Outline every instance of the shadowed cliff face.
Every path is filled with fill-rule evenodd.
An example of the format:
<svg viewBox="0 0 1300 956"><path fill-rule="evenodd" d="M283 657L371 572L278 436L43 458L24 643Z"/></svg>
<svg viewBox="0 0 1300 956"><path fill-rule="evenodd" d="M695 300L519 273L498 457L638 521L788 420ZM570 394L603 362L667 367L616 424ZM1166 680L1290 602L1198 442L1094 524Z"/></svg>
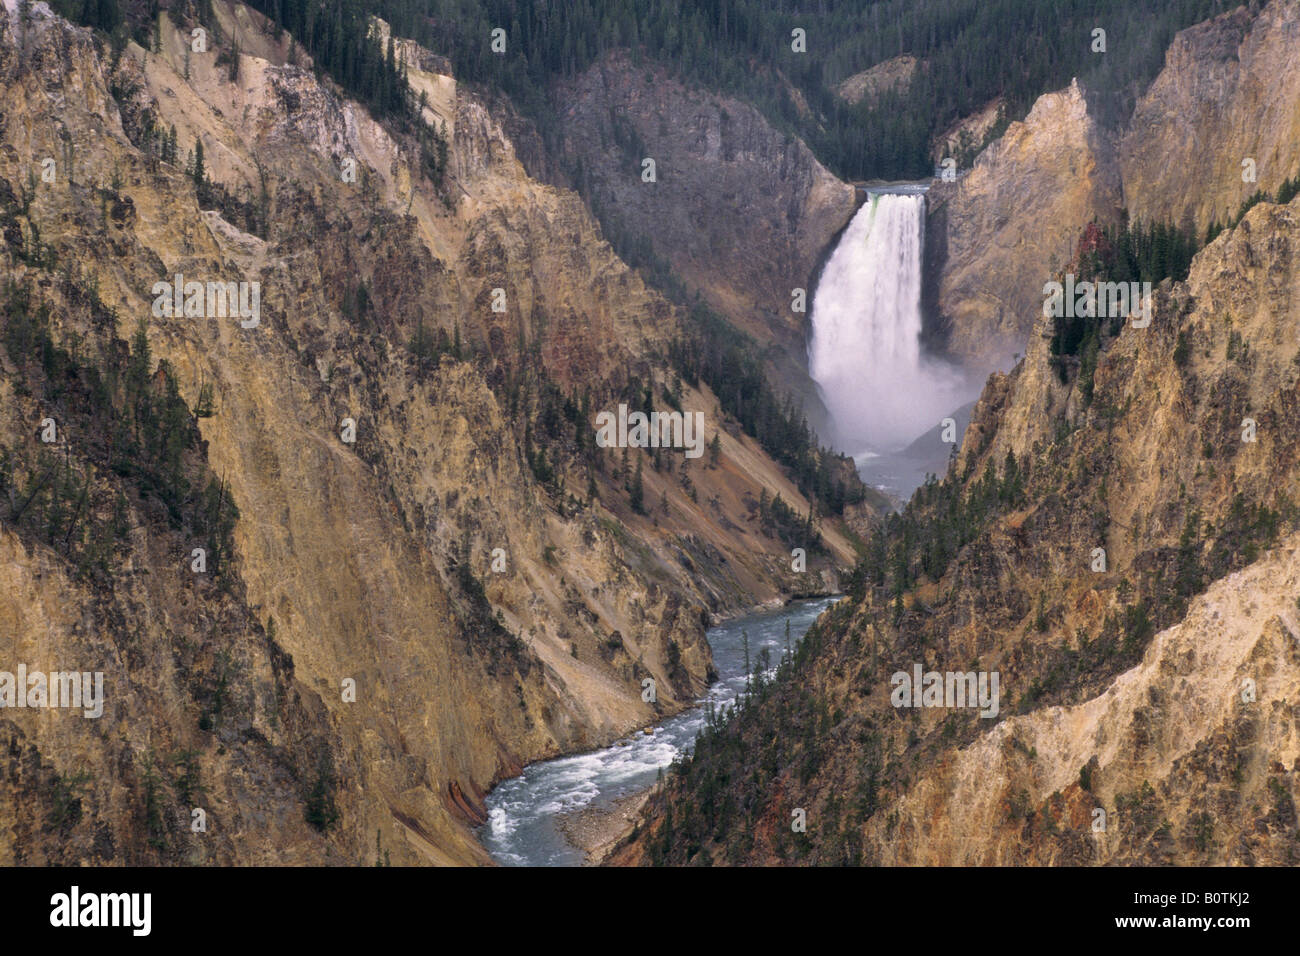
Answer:
<svg viewBox="0 0 1300 956"><path fill-rule="evenodd" d="M447 169L440 188L419 174L419 149L317 79L253 12L218 3L221 32L206 55L186 51L187 32L162 19L159 52L101 50L88 32L38 13L19 32L12 17L0 19L0 188L4 277L49 309L49 341L79 357L76 374L1 356L8 505L0 535L8 581L6 660L105 671L108 701L102 720L6 712L5 861L372 862L378 840L396 863L483 861L470 832L486 788L530 760L600 743L691 702L707 680L706 611L727 612L797 590L832 587L850 544L833 526L821 528L830 557L813 556L807 576L791 574L789 546L760 528L757 503L764 489L806 514L809 505L751 440L727 428L711 393L681 387L682 409L705 413L705 441L718 434L719 456L594 453L589 415L615 406L632 382L669 384L663 348L678 330L678 314L616 258L576 195L528 179L496 120L425 52L400 43L430 126L447 131ZM95 375L121 403L118 375L139 321L154 363L166 361L149 393L177 418L189 491L173 503L93 438ZM36 426L47 415L60 421L65 469L92 489L64 538L14 508L45 473ZM259 282L260 319L251 329L228 317L157 314L152 286L179 274L192 281ZM196 576L187 557L206 525L201 488L216 488L231 538L220 575ZM112 542L102 576L81 571L73 541L101 523ZM642 469L644 514L631 507L625 485ZM207 809L207 836L186 826L193 806ZM186 169L199 141L205 158L202 183ZM174 128L175 156L161 155L160 140ZM42 180L42 158L54 158L55 178ZM233 37L243 55L218 62Z"/></svg>
<svg viewBox="0 0 1300 956"><path fill-rule="evenodd" d="M805 288L811 298L813 273L831 241L856 210L853 188L826 171L802 142L779 133L754 108L734 100L687 87L650 61L635 65L625 53L615 52L557 91L565 150L599 213L619 229L645 238L653 255L667 262L688 287L760 343L775 343L780 349L773 358L779 383L785 388L805 388L804 315L791 310L792 289ZM642 182L642 163L654 159L656 183Z"/></svg>
<svg viewBox="0 0 1300 956"><path fill-rule="evenodd" d="M918 494L886 551L868 560L847 601L828 612L809 635L794 670L705 748L708 754L652 804L652 821L616 858L622 862L685 861L681 847L697 845L715 862L1294 865L1300 857L1295 801L1300 792L1300 717L1295 702L1300 673L1300 535L1300 440L1291 424L1300 412L1300 344L1295 331L1300 289L1300 198L1285 206L1263 203L1196 257L1187 282L1161 285L1149 328L1120 327L1101 349L1089 395L1076 368L1053 357L1045 324L1032 337L1024 361L1010 376L992 375L948 482ZM992 719L962 707L895 708L893 674L923 671L998 673L1001 705ZM790 832L792 809L806 810L807 834ZM732 798L717 791L721 779L741 782ZM675 835L672 852L661 841L667 825ZM1105 830L1094 830L1097 809L1105 810Z"/></svg>

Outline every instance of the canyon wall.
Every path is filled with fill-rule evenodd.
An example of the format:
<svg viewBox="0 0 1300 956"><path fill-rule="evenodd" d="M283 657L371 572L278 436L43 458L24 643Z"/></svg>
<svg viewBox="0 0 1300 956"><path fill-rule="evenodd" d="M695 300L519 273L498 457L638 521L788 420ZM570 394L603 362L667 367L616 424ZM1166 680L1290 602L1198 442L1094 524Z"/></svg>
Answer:
<svg viewBox="0 0 1300 956"><path fill-rule="evenodd" d="M189 25L160 17L155 50L128 43L118 52L35 4L25 24L12 3L0 21L0 198L10 347L3 362L7 585L5 661L105 672L107 704L103 719L5 710L7 769L0 795L0 858L8 862L399 863L486 862L468 827L483 820L482 794L528 761L600 744L693 702L712 670L704 630L710 619L797 591L832 589L852 546L829 520L805 575L791 573L790 546L763 528L758 501L765 491L806 514L810 505L778 467L726 417L707 388L677 382L664 357L681 318L619 260L576 194L528 178L491 110L458 86L438 57L407 42L395 43L424 102L423 129L392 129L314 74L304 52L249 9L217 2L210 48L193 51ZM593 450L590 416L648 385L655 400L672 384L684 412L701 412L718 453ZM198 282L258 282L261 320L246 328L234 316L158 314L153 286L179 275ZM103 436L106 406L130 417L146 468L130 464ZM166 409L166 434L185 447L152 470L154 407ZM57 467L40 442L38 422L58 421ZM192 571L192 548L219 541L207 573ZM190 831L193 808L206 809L207 833Z"/></svg>
<svg viewBox="0 0 1300 956"><path fill-rule="evenodd" d="M779 386L816 401L806 377L804 314L792 311L792 289L805 288L810 303L815 272L833 239L857 208L853 187L826 171L803 142L776 130L753 106L686 84L650 61L636 62L625 52L613 52L557 91L564 153L604 221L644 243L644 252L669 264L691 293L699 292L707 303L763 345L776 344L771 357ZM656 183L642 182L643 159L654 159Z"/></svg>
<svg viewBox="0 0 1300 956"><path fill-rule="evenodd" d="M1294 0L1273 0L1255 12L1243 7L1179 32L1166 54L1164 67L1139 100L1123 131L1102 128L1087 107L1087 91L1077 86L1040 97L1023 123L1015 123L950 184L937 182L931 193L928 307L930 341L978 371L1010 368L1012 355L1021 353L1043 303L1042 286L1073 260L1079 237L1089 222L1113 225L1125 209L1131 222L1168 223L1189 229L1200 239L1212 221L1224 225L1257 189L1274 196L1281 182L1300 173L1300 85L1292 65L1300 58L1300 8ZM1254 180L1244 180L1243 160L1253 159Z"/></svg>
<svg viewBox="0 0 1300 956"><path fill-rule="evenodd" d="M1300 440L1291 424L1299 412L1300 198L1286 205L1262 203L1195 257L1187 282L1161 283L1149 328L1118 324L1087 373L1074 356L1053 354L1046 320L1040 320L1023 361L1010 375L994 374L975 410L960 456L944 484L919 492L881 552L873 546L847 600L824 616L806 637L793 668L705 748L705 754L652 800L649 819L614 858L618 862L766 862L917 864L1295 865L1300 856L1295 800L1300 791L1300 621L1296 601L1300 559ZM998 674L998 712L983 718L971 706L896 707L894 674L923 671ZM807 833L790 832L795 807L806 812Z"/></svg>

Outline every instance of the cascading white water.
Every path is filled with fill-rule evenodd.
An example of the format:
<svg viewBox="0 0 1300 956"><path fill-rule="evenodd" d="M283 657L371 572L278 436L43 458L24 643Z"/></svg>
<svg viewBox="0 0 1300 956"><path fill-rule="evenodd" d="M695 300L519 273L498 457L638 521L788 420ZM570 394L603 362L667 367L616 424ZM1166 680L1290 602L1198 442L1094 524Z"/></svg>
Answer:
<svg viewBox="0 0 1300 956"><path fill-rule="evenodd" d="M963 400L964 378L960 372L923 355L920 344L923 241L925 198L924 193L902 194L873 194L852 219L824 268L813 299L809 367L831 417L839 448L850 453L892 451L933 427Z"/></svg>

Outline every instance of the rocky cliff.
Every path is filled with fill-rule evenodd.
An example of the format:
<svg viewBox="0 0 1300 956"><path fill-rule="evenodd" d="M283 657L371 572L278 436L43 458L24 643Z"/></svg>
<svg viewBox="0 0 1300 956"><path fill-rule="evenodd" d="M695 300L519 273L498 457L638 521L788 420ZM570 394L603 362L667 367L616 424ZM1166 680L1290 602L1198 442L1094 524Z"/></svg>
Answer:
<svg viewBox="0 0 1300 956"><path fill-rule="evenodd" d="M1300 568L1300 449L1290 423L1300 409L1300 345L1295 334L1300 288L1300 199L1287 205L1261 204L1196 257L1188 281L1161 286L1149 328L1118 324L1106 335L1093 372L1054 350L1044 326L1010 376L993 375L976 410L960 457L945 482L922 490L862 565L850 599L822 617L779 682L760 691L738 719L701 745L703 755L654 800L651 819L615 858L622 862L685 862L694 854L714 862L1295 865L1300 856L1295 800L1300 792L1300 716L1294 704L1300 664L1296 587ZM999 675L1000 706L986 718L967 705L897 707L895 674L925 671ZM806 814L806 833L791 829L795 810Z"/></svg>
<svg viewBox="0 0 1300 956"><path fill-rule="evenodd" d="M1023 122L1012 123L1004 134L980 154L969 171L960 170L955 184L937 183L931 194L927 233L927 275L937 324L928 329L929 336L969 366L982 371L1011 366L1013 353L1021 353L1031 317L1041 308L1043 284L1073 257L1080 230L1093 218L1109 223L1118 217L1121 193L1115 144L1090 114L1085 93L1077 83L1063 91L1041 96Z"/></svg>
<svg viewBox="0 0 1300 956"><path fill-rule="evenodd" d="M1244 7L1180 32L1166 54L1164 69L1139 102L1121 144L1121 162L1126 206L1132 219L1189 222L1202 234L1211 222L1224 223L1237 212L1242 202L1258 190L1273 194L1282 182L1300 171L1300 79L1294 66L1300 56L1300 5L1292 0L1273 0L1254 15Z"/></svg>
<svg viewBox="0 0 1300 956"><path fill-rule="evenodd" d="M1300 173L1300 88L1292 65L1300 56L1300 9L1293 0L1273 0L1256 11L1245 6L1180 32L1168 50L1163 69L1141 97L1123 129L1114 132L1098 124L1079 85L1041 97L1023 123L1013 123L953 184L935 183L928 229L928 304L931 340L976 370L1005 369L1031 333L1044 284L1073 257L1075 241L1089 222L1114 223L1123 211L1133 223L1166 223L1189 229L1199 240L1212 222L1227 223L1257 190L1273 196L1285 180Z"/></svg>
<svg viewBox="0 0 1300 956"><path fill-rule="evenodd" d="M635 63L625 52L613 52L557 91L565 155L604 219L645 246L644 253L667 262L685 285L760 343L777 345L773 360L778 382L786 389L807 390L804 333L806 314L792 311L792 289L804 288L810 303L815 270L833 238L852 216L856 206L853 188L828 172L801 141L776 131L756 109L739 101L686 85L652 62ZM655 182L643 182L643 161L654 160Z"/></svg>
<svg viewBox="0 0 1300 956"><path fill-rule="evenodd" d="M600 743L693 700L711 669L703 629L710 615L829 586L851 546L829 522L805 576L790 573L790 545L761 526L758 499L777 494L805 515L810 507L780 469L723 415L708 389L677 384L673 400L703 415L717 456L594 450L590 414L676 385L664 357L680 318L617 259L577 195L528 178L499 122L426 51L396 42L424 111L420 128L385 125L314 73L303 51L247 8L216 3L206 50L194 49L190 24L160 16L153 46L112 48L35 4L26 23L9 2L0 24L0 182L6 309L4 468L5 661L105 672L107 704L101 720L7 710L0 859L13 862L397 862L484 861L467 825L481 820L485 789L530 760ZM203 283L258 283L261 313L250 327L208 305L160 315L153 286L177 276ZM40 441L44 418L58 424L53 450ZM190 830L193 808L207 811L207 831ZM211 566L198 572L190 555L201 545Z"/></svg>

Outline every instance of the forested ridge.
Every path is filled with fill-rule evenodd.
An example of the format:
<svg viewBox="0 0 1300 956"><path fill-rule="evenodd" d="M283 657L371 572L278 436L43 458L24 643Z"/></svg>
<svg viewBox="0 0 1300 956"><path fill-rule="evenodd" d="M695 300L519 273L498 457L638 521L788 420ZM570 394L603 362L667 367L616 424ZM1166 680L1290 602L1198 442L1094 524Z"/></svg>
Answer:
<svg viewBox="0 0 1300 956"><path fill-rule="evenodd" d="M767 0L579 0L563 3L517 0L253 0L252 5L291 33L338 83L380 113L405 112L404 94L380 45L367 39L366 20L372 14L387 19L396 31L451 59L458 78L504 92L537 123L544 136L552 129L552 81L582 72L607 51L622 48L653 59L705 87L750 101L781 128L804 139L829 169L845 179L916 178L932 173L931 146L938 134L1001 96L1009 119L1022 118L1037 97L1078 77L1106 106L1109 120L1119 123L1163 62L1164 51L1177 31L1235 6L1225 0L1169 0L1155 8L1114 0L883 0L868 3ZM204 4L129 0L54 0L58 13L109 32L128 30L143 46L159 9L211 23ZM850 106L834 90L845 78L904 53L924 64L908 87ZM806 53L793 51L793 30L804 30ZM504 29L505 52L493 52L492 35ZM1097 28L1105 30L1105 51L1094 50Z"/></svg>
<svg viewBox="0 0 1300 956"><path fill-rule="evenodd" d="M931 142L954 122L1002 96L1009 119L1021 118L1040 94L1065 86L1076 76L1108 103L1110 118L1118 123L1162 64L1164 52L1176 31L1234 6L1224 0L1171 0L1155 9L1118 0L885 0L869 3L809 3L790 0L580 0L560 4L514 0L378 0L376 7L398 30L452 60L459 78L501 89L537 121L546 119L550 81L583 71L610 49L626 48L660 62L701 85L752 102L781 128L804 139L826 166L843 179L916 178L932 174ZM833 91L845 78L903 53L922 59L924 68L908 89L851 107ZM506 52L493 53L489 36L497 27L506 31ZM1106 52L1093 52L1093 29L1106 30ZM794 29L805 30L806 54L792 50Z"/></svg>
<svg viewBox="0 0 1300 956"><path fill-rule="evenodd" d="M1023 115L1037 96L1080 75L1114 119L1126 115L1138 92L1158 69L1173 32L1223 9L1224 0L1173 0L1158 11L1134 8L1117 0L992 0L886 0L865 4L805 4L784 0L670 0L552 3L503 0L251 0L250 4L295 38L331 78L397 129L419 136L429 178L440 183L447 145L413 120L418 109L389 45L381 45L366 25L371 14L390 20L395 35L408 36L450 59L458 79L507 95L549 142L557 134L555 82L583 71L605 52L621 48L662 63L690 81L752 102L780 128L805 140L822 162L844 179L915 178L932 172L930 151L936 135L999 96L1005 103L1004 120ZM690 339L673 360L690 381L701 377L720 395L725 408L796 474L799 486L834 514L862 495L831 476L838 470L794 407L777 395L760 371L760 362L725 320L697 307L691 310ZM60 12L123 39L127 34L150 46L159 11L216 27L209 3L133 3L128 0L55 0ZM854 73L906 52L924 63L909 85L851 107L835 93L835 85ZM679 284L632 251L638 237L610 236L622 256L670 294ZM1094 28L1106 30L1106 52L1094 52ZM803 30L807 53L792 50L792 31Z"/></svg>

